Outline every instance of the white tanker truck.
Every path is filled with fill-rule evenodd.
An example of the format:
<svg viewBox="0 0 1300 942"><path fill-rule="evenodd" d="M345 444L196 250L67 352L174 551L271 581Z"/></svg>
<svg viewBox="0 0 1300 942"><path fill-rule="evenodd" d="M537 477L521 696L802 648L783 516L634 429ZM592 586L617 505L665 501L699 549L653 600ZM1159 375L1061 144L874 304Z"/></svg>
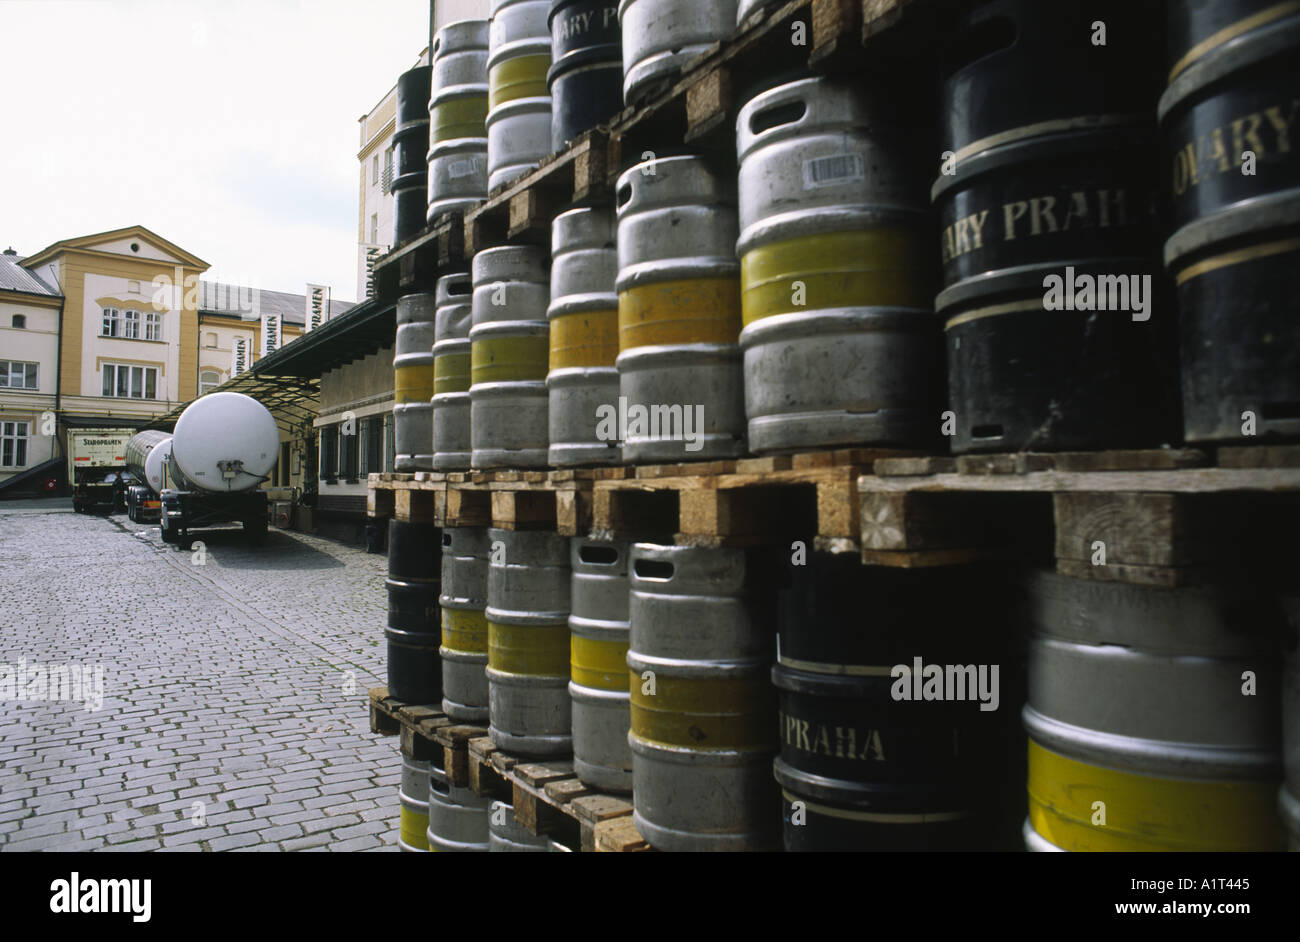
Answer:
<svg viewBox="0 0 1300 942"><path fill-rule="evenodd" d="M279 430L270 412L256 400L236 392L209 393L190 404L180 415L169 443L156 443L151 454L166 449L165 460L160 460L161 539L188 549L191 529L233 521L242 522L245 531L254 541L266 536L268 507L265 493L257 488L274 468L279 452ZM146 480L154 487L146 466Z"/></svg>
<svg viewBox="0 0 1300 942"><path fill-rule="evenodd" d="M161 505L159 496L166 485L165 462L170 453L171 435L163 431L148 430L138 433L129 440L125 449L126 465L136 482L127 488L127 506L129 519L136 522L153 522L159 519Z"/></svg>

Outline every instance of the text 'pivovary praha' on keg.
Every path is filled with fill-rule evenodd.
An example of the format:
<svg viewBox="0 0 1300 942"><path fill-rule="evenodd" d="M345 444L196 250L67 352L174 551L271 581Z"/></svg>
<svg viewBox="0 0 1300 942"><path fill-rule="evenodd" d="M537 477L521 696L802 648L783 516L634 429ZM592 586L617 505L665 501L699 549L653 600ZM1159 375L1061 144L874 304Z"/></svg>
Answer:
<svg viewBox="0 0 1300 942"><path fill-rule="evenodd" d="M1048 274L1043 281L1044 292L1043 306L1046 311L1109 311L1132 312L1132 321L1141 322L1149 320L1152 300L1152 279L1150 274L1140 275L1076 273L1073 266L1067 266L1063 274Z"/></svg>
<svg viewBox="0 0 1300 942"><path fill-rule="evenodd" d="M0 663L0 701L38 701L83 702L87 711L96 712L102 708L104 696L103 664L88 665L74 664L49 664L30 663L21 656L16 664Z"/></svg>
<svg viewBox="0 0 1300 942"><path fill-rule="evenodd" d="M130 913L133 921L139 923L149 922L151 918L151 879L82 879L77 871L73 871L68 880L58 879L51 882L50 910L54 913Z"/></svg>
<svg viewBox="0 0 1300 942"><path fill-rule="evenodd" d="M597 427L596 432L597 439L604 442L649 441L683 441L686 452L698 452L704 447L704 404L654 404L649 406L638 403L629 405L627 397L619 396L617 407L609 403L600 404L596 410Z"/></svg>
<svg viewBox="0 0 1300 942"><path fill-rule="evenodd" d="M997 711L999 704L999 665L957 665L923 664L922 658L914 657L912 665L896 664L890 670L892 699L896 701L979 701L981 711Z"/></svg>

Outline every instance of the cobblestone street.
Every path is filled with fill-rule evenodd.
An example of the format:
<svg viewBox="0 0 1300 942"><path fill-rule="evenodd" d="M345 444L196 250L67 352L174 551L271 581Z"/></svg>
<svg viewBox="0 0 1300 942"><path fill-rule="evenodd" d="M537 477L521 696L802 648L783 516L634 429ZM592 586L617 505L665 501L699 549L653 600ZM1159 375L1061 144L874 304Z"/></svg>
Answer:
<svg viewBox="0 0 1300 942"><path fill-rule="evenodd" d="M193 552L162 544L154 528L130 523L125 516L74 515L67 500L0 502L0 850L357 850L396 849L400 763L396 739L375 737L367 728L367 689L384 680L385 558L353 547L273 528L262 547L249 547L238 529L196 531ZM90 678L81 701L34 700L33 668L75 666ZM96 707L95 670L102 667L102 708Z"/></svg>

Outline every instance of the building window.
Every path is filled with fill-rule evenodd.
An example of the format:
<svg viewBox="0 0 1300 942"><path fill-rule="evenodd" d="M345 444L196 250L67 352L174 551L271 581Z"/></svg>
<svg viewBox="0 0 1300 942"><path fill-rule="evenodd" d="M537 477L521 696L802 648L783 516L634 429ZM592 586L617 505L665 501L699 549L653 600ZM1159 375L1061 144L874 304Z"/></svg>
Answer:
<svg viewBox="0 0 1300 942"><path fill-rule="evenodd" d="M372 214L370 222L370 244L378 244L379 233L378 232L378 214Z"/></svg>
<svg viewBox="0 0 1300 942"><path fill-rule="evenodd" d="M150 311L145 313L145 339L151 341L162 341L162 316L160 312Z"/></svg>
<svg viewBox="0 0 1300 942"><path fill-rule="evenodd" d="M395 440L393 416L390 412L383 417L384 453L383 473L391 473L395 472Z"/></svg>
<svg viewBox="0 0 1300 942"><path fill-rule="evenodd" d="M7 421L0 424L0 466L7 467L22 467L27 464L28 422Z"/></svg>
<svg viewBox="0 0 1300 942"><path fill-rule="evenodd" d="M320 478L327 483L335 483L337 479L337 469L339 426L335 425L321 427L320 454Z"/></svg>
<svg viewBox="0 0 1300 942"><path fill-rule="evenodd" d="M153 367L145 367L114 364L105 364L102 369L102 395L106 397L123 398L156 399L156 389L157 369Z"/></svg>
<svg viewBox="0 0 1300 942"><path fill-rule="evenodd" d="M221 376L218 371L206 370L200 372L199 379L199 395L203 395L211 391L221 384Z"/></svg>
<svg viewBox="0 0 1300 942"><path fill-rule="evenodd" d="M38 390L38 364L15 361L0 361L0 388Z"/></svg>
<svg viewBox="0 0 1300 942"><path fill-rule="evenodd" d="M122 316L122 331L121 336L126 339L141 339L141 327L142 311L127 309L121 312Z"/></svg>
<svg viewBox="0 0 1300 942"><path fill-rule="evenodd" d="M384 151L384 164L383 189L385 193L391 192L394 172L393 166L394 150L390 147Z"/></svg>
<svg viewBox="0 0 1300 942"><path fill-rule="evenodd" d="M279 471L278 476L280 486L287 487L291 485L291 442L282 442L279 461Z"/></svg>
<svg viewBox="0 0 1300 942"><path fill-rule="evenodd" d="M119 337L121 334L121 312L114 308L105 308L103 311L103 318L101 335L107 337Z"/></svg>
<svg viewBox="0 0 1300 942"><path fill-rule="evenodd" d="M26 328L26 316L21 314L16 314L12 316L12 321L11 325L13 328L22 329Z"/></svg>
<svg viewBox="0 0 1300 942"><path fill-rule="evenodd" d="M378 183L380 178L379 163L379 156L377 153L372 156L372 165L371 184L374 185Z"/></svg>
<svg viewBox="0 0 1300 942"><path fill-rule="evenodd" d="M359 438L354 426L354 432L350 435L341 435L339 451L339 476L345 483L357 483L359 466Z"/></svg>
<svg viewBox="0 0 1300 942"><path fill-rule="evenodd" d="M218 335L214 332L205 333L205 340L204 347L211 349L215 349L218 345Z"/></svg>
<svg viewBox="0 0 1300 942"><path fill-rule="evenodd" d="M361 477L365 477L371 473L378 473L382 471L384 438L384 429L381 417L375 417L367 421L364 440L364 466L361 470Z"/></svg>

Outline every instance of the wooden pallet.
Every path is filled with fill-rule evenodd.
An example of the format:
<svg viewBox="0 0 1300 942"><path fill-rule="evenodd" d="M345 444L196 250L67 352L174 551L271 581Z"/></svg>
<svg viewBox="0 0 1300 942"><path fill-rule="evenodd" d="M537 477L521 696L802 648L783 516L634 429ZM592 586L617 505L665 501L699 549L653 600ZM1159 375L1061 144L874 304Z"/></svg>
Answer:
<svg viewBox="0 0 1300 942"><path fill-rule="evenodd" d="M571 206L608 205L612 199L612 190L607 183L608 133L601 127L583 134L563 151L550 155L534 170L492 192L487 201L468 213L465 220L466 249L471 256L483 249L511 242L539 245L549 252L552 218Z"/></svg>
<svg viewBox="0 0 1300 942"><path fill-rule="evenodd" d="M405 704L389 696L386 686L369 690L371 732L400 735L403 753L417 759L431 759L444 770L450 784L474 790L477 794L509 801L514 807L516 820L535 834L548 834L563 844L586 851L632 852L649 849L632 824L632 805L628 798L604 794L581 783L573 772L572 760L539 761L508 754L492 745L487 728L455 722L434 707Z"/></svg>
<svg viewBox="0 0 1300 942"><path fill-rule="evenodd" d="M383 301L391 301L404 294L431 290L441 274L467 270L468 258L465 249L464 227L462 213L447 213L421 234L379 259L374 266L375 297Z"/></svg>
<svg viewBox="0 0 1300 942"><path fill-rule="evenodd" d="M834 552L857 551L860 530L857 480L880 458L914 454L896 450L857 448L792 455L673 465L644 466L622 479L596 480L593 484L592 535L598 539L656 539L709 548L753 546L789 538L815 537L816 548Z"/></svg>
<svg viewBox="0 0 1300 942"><path fill-rule="evenodd" d="M1078 453L997 455L877 461L871 474L859 478L862 559L867 564L906 567L941 565L1027 554L1027 547L1046 548L1055 558L1058 571L1079 578L1172 587L1202 583L1233 568L1268 565L1268 557L1294 556L1286 536L1296 519L1300 495L1300 446L1240 446L1215 450L1190 448Z"/></svg>

